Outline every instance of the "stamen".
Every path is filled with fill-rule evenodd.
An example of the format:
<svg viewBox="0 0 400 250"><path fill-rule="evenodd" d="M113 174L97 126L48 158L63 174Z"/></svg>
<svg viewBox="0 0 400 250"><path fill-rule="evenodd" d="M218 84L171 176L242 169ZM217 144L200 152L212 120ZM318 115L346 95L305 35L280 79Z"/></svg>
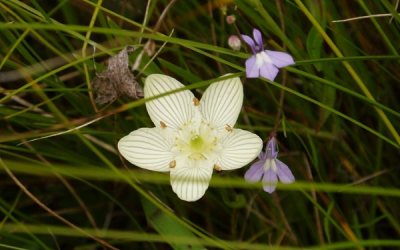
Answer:
<svg viewBox="0 0 400 250"><path fill-rule="evenodd" d="M270 148L267 148L267 153L266 151L267 157L268 159L272 158L272 148L268 147Z"/></svg>
<svg viewBox="0 0 400 250"><path fill-rule="evenodd" d="M214 164L213 168L217 171L221 171L223 169L221 167L215 164Z"/></svg>
<svg viewBox="0 0 400 250"><path fill-rule="evenodd" d="M193 98L194 106L199 106L199 100L195 97Z"/></svg>
<svg viewBox="0 0 400 250"><path fill-rule="evenodd" d="M186 153L184 157L188 160L193 160L197 162L210 157L211 161L216 154L212 154L215 148L217 150L220 145L218 141L219 137L216 136L217 129L210 123L205 120L199 119L199 121L191 119L181 123L179 129L180 131L172 138L173 140L174 152L181 153ZM164 122L160 123L165 125Z"/></svg>
<svg viewBox="0 0 400 250"><path fill-rule="evenodd" d="M163 129L167 128L167 125L162 121L160 121L160 124Z"/></svg>
<svg viewBox="0 0 400 250"><path fill-rule="evenodd" d="M226 127L226 129L228 132L232 132L233 130L230 125L227 124Z"/></svg>
<svg viewBox="0 0 400 250"><path fill-rule="evenodd" d="M174 160L170 162L169 167L171 168L175 168L176 166L176 161Z"/></svg>

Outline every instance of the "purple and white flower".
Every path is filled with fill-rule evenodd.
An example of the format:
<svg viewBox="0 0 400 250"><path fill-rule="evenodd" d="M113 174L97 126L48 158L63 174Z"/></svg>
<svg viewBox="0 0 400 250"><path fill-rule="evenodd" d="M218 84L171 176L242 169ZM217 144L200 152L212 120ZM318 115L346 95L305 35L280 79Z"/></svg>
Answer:
<svg viewBox="0 0 400 250"><path fill-rule="evenodd" d="M156 128L143 128L133 131L118 142L118 148L124 158L133 164L144 169L162 172L170 172L170 179L173 191L177 194L180 199L187 201L196 201L202 197L208 187L214 169L219 170L232 170L240 168L246 165L256 158L262 148L262 140L256 135L247 131L233 128L241 111L243 100L243 86L239 77L217 82L210 85L204 93L200 101L189 90L185 90L146 102L146 109ZM148 98L184 87L180 82L168 76L157 74L146 77L144 89L144 97Z"/></svg>
<svg viewBox="0 0 400 250"><path fill-rule="evenodd" d="M264 50L264 47L261 33L258 29L254 29L253 34L254 40L246 35L242 35L243 40L250 46L254 54L246 62L246 74L247 78L256 78L261 76L270 80L273 81L278 73L280 68L290 65L296 64L295 63L291 55L283 52Z"/></svg>
<svg viewBox="0 0 400 250"><path fill-rule="evenodd" d="M277 159L278 152L276 149L275 138L271 138L266 147L264 155L262 151L258 157L260 160L254 163L250 168L245 174L245 180L249 182L259 182L263 177L263 187L264 191L270 193L274 192L279 178L281 182L287 184L295 182L295 178L287 165Z"/></svg>

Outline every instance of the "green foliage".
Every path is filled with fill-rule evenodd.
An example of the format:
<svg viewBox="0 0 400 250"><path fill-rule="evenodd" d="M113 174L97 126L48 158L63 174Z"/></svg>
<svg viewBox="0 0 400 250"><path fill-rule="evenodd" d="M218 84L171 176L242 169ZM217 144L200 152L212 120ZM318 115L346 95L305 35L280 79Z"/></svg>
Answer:
<svg viewBox="0 0 400 250"><path fill-rule="evenodd" d="M157 31L153 30L170 0L152 0L145 23L146 1L89 1L37 1L0 0L0 179L0 249L102 249L101 240L118 249L393 249L400 248L399 172L400 122L399 19L394 1L328 1L296 0L282 1L238 0L234 2L223 1L176 1L167 12ZM290 167L297 181L289 185L279 184L275 193L270 195L262 191L261 183L252 184L244 181L243 176L249 166L235 171L215 173L205 196L194 204L179 200L172 191L168 174L142 170L123 160L118 153L116 144L121 137L138 128L153 126L144 105L151 99L131 100L120 98L108 106L94 108L89 93L96 94L89 84L97 74L105 69L107 59L128 45L137 46L137 50L129 56L131 66L142 53L142 59L135 74L149 64L137 80L143 87L143 78L154 73L162 73L174 77L185 84L183 88L154 98L189 89L199 98L206 87L227 73L234 73L223 78L242 77L245 94L244 106L236 127L256 132L262 139L268 138L275 127L280 151L279 158ZM286 51L295 57L296 65L282 69L274 83L264 79L245 79L244 61L251 55L243 49L239 52L232 51L227 44L229 35L251 34L253 27L262 30L267 49ZM150 38L154 41L157 49L166 44L153 62L143 49ZM389 17L361 19L342 23L332 21L382 13L396 14L390 24ZM227 2L227 15L234 14L237 19L235 25L227 24L220 5ZM54 212L77 227L61 221ZM54 213L48 213L39 203L51 209ZM95 120L86 126L75 128Z"/></svg>

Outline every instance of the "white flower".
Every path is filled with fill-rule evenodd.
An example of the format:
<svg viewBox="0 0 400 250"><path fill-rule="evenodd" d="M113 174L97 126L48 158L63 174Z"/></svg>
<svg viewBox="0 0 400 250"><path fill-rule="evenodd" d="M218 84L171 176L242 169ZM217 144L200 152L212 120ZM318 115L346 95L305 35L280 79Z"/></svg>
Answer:
<svg viewBox="0 0 400 250"><path fill-rule="evenodd" d="M239 129L233 128L241 110L243 99L243 88L241 80L237 77L211 84L204 93L200 101L188 90L183 91L169 95L147 102L146 107L151 119L156 127L152 128L142 128L134 131L120 140L118 144L118 149L125 158L136 166L153 171L170 172L172 188L179 198L186 201L195 201L201 198L208 187L214 169L219 170L232 170L240 168L251 162L260 153L262 146L262 140L255 134ZM147 77L144 88L144 97L147 98L180 88L185 86L173 78L164 75L154 74Z"/></svg>

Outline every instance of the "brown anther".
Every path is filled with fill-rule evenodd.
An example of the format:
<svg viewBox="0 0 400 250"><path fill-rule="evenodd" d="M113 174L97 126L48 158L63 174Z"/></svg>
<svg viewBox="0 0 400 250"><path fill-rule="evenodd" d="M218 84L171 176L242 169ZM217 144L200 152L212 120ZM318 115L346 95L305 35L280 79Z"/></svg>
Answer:
<svg viewBox="0 0 400 250"><path fill-rule="evenodd" d="M214 164L214 169L217 171L221 171L222 170L221 167L217 166L219 165Z"/></svg>
<svg viewBox="0 0 400 250"><path fill-rule="evenodd" d="M199 100L195 97L193 98L194 104L195 106L199 106Z"/></svg>
<svg viewBox="0 0 400 250"><path fill-rule="evenodd" d="M226 127L226 129L228 132L232 132L233 130L231 126L227 124Z"/></svg>
<svg viewBox="0 0 400 250"><path fill-rule="evenodd" d="M176 161L174 160L170 162L169 167L171 168L175 168L176 166Z"/></svg>
<svg viewBox="0 0 400 250"><path fill-rule="evenodd" d="M160 121L160 124L163 129L167 128L167 125L162 121Z"/></svg>

